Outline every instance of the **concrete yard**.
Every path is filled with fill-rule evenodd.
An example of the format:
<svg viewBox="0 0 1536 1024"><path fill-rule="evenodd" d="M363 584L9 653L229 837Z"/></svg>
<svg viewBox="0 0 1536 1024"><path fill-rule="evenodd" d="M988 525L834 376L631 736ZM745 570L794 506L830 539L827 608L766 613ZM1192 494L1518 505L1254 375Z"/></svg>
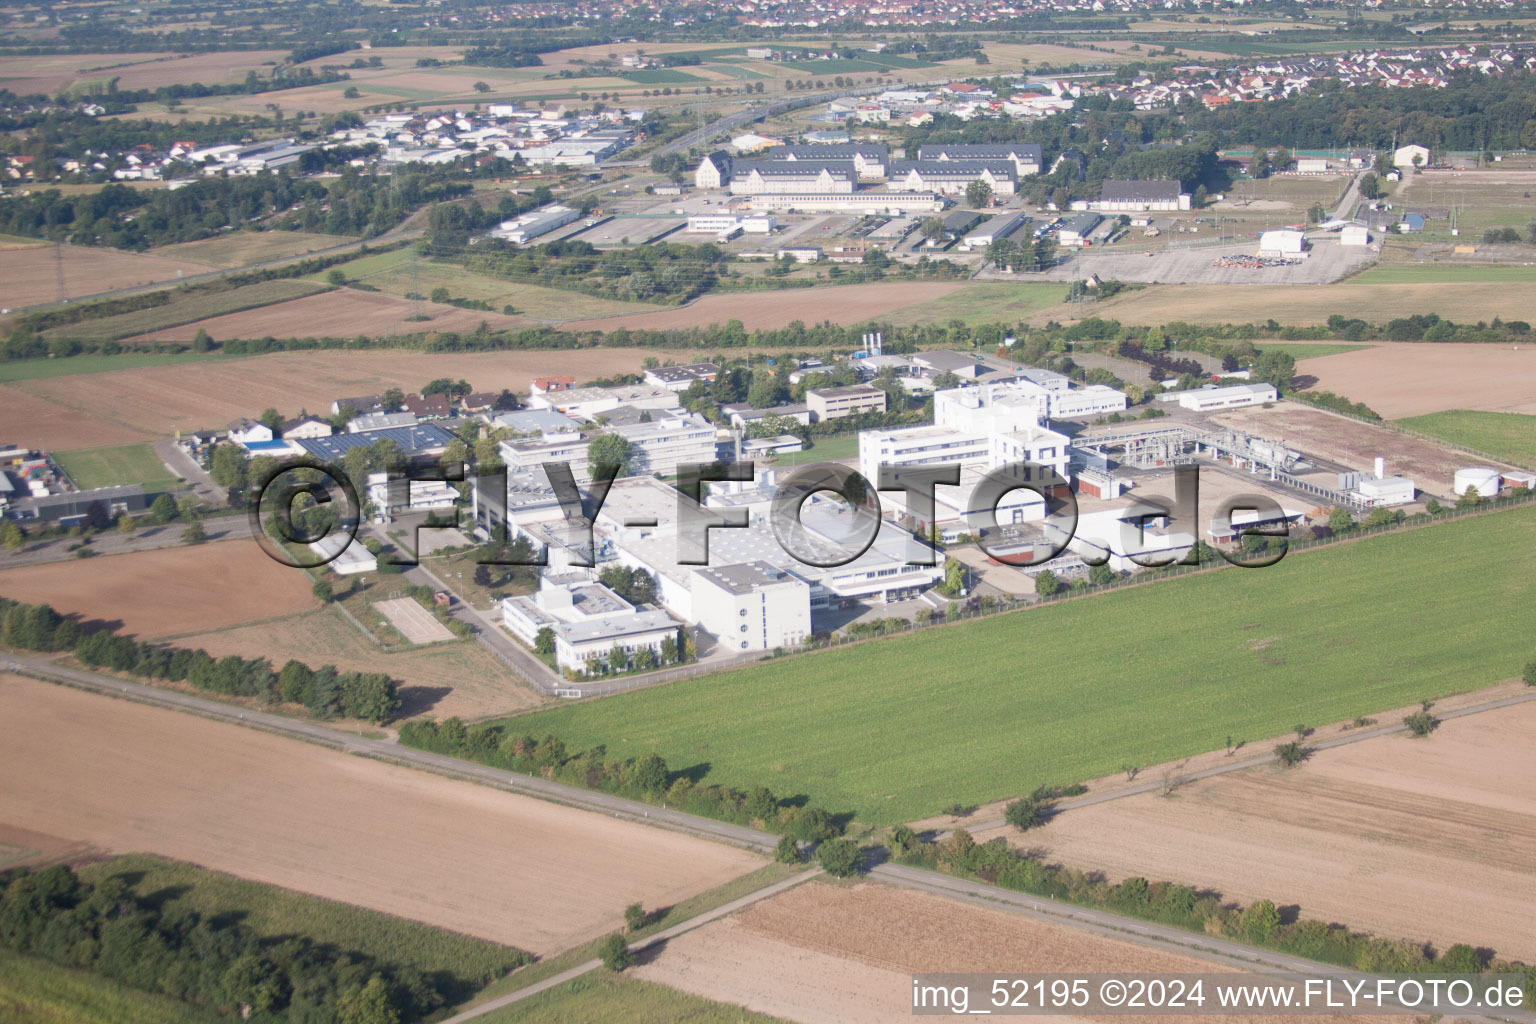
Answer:
<svg viewBox="0 0 1536 1024"><path fill-rule="evenodd" d="M391 624L412 644L425 644L451 640L455 638L454 634L413 598L406 597L377 602L373 607L385 616Z"/></svg>

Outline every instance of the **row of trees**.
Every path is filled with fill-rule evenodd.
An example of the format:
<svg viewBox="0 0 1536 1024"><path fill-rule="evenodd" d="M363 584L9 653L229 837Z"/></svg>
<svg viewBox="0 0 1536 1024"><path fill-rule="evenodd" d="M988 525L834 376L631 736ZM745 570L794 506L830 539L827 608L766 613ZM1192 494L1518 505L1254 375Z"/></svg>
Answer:
<svg viewBox="0 0 1536 1024"><path fill-rule="evenodd" d="M265 658L213 657L203 650L163 646L136 640L105 627L88 630L72 618L65 618L47 604L24 604L0 597L0 645L31 651L69 651L86 666L116 670L149 679L186 683L201 690L225 695L301 704L316 718L343 716L382 724L400 711L401 701L396 682L383 673L341 672L329 664L315 670L293 659L276 672Z"/></svg>
<svg viewBox="0 0 1536 1024"><path fill-rule="evenodd" d="M313 1024L407 1024L427 1018L461 1000L492 979L460 977L445 971L425 975L410 965L389 963L355 950L340 950L300 934L266 939L245 923L233 907L202 913L180 902L139 894L119 875L91 885L64 865L30 873L23 871L0 875L0 945L13 951L105 977L137 990L162 995L236 1019ZM518 966L525 957L509 951L506 968Z"/></svg>
<svg viewBox="0 0 1536 1024"><path fill-rule="evenodd" d="M515 721L468 725L454 717L441 722L425 718L408 721L400 728L399 739L402 744L479 762L503 770L532 774L725 821L767 829L807 842L819 842L841 835L846 819L817 806L779 798L769 788L760 786L745 792L723 786L701 784L692 771L673 771L662 757L653 753L623 760L610 760L602 746L579 752L569 751L564 742L551 734L541 738L514 732Z"/></svg>

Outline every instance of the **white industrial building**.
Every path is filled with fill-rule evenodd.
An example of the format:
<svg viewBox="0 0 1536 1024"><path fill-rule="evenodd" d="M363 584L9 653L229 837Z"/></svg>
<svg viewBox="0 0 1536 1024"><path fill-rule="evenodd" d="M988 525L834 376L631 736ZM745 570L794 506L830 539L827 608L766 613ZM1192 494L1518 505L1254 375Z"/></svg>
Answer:
<svg viewBox="0 0 1536 1024"><path fill-rule="evenodd" d="M752 234L769 234L777 228L776 218L769 214L757 214L742 216L731 214L703 214L689 216L685 231L691 234L711 234L728 237L738 232Z"/></svg>
<svg viewBox="0 0 1536 1024"><path fill-rule="evenodd" d="M1183 192L1180 182L1167 180L1147 181L1106 179L1102 184L1100 198L1088 204L1091 209L1106 212L1136 212L1190 210L1192 202L1192 194Z"/></svg>
<svg viewBox="0 0 1536 1024"><path fill-rule="evenodd" d="M994 241L1008 237L1028 229L1032 222L1031 216L1023 211L1016 211L995 217L978 227L964 237L963 244L972 248L990 245Z"/></svg>
<svg viewBox="0 0 1536 1024"><path fill-rule="evenodd" d="M666 387L647 384L605 388L599 387L569 388L541 393L530 393L527 403L529 408L551 410L576 419L591 420L624 406L650 411L654 413L675 411L680 408L681 403L676 391Z"/></svg>
<svg viewBox="0 0 1536 1024"><path fill-rule="evenodd" d="M1279 229L1262 232L1260 238L1258 255L1262 256L1277 257L1301 257L1306 255L1306 241L1303 232L1291 229Z"/></svg>
<svg viewBox="0 0 1536 1024"><path fill-rule="evenodd" d="M826 420L872 412L885 412L887 405L887 395L884 390L870 385L859 384L806 390L805 402L814 420Z"/></svg>
<svg viewBox="0 0 1536 1024"><path fill-rule="evenodd" d="M1369 232L1365 226L1351 224L1342 228L1340 232L1340 244L1344 246L1365 246L1369 244Z"/></svg>
<svg viewBox="0 0 1536 1024"><path fill-rule="evenodd" d="M1279 396L1273 385L1260 383L1220 387L1215 385L1185 391L1165 392L1156 396L1156 401L1176 403L1183 408L1195 411L1206 411L1256 405L1277 401Z"/></svg>
<svg viewBox="0 0 1536 1024"><path fill-rule="evenodd" d="M812 213L829 212L891 215L933 213L943 209L944 199L932 193L906 193L879 191L867 191L838 194L799 192L788 193L765 193L752 196L749 204L753 210L773 210Z"/></svg>
<svg viewBox="0 0 1536 1024"><path fill-rule="evenodd" d="M362 542L341 531L333 531L324 537L308 545L311 550L321 557L329 559L325 567L340 575L350 575L376 571L378 567L377 558Z"/></svg>
<svg viewBox="0 0 1536 1024"><path fill-rule="evenodd" d="M560 205L554 205L523 214L516 218L504 221L490 232L492 236L516 244L525 244L531 240L577 220L581 215L578 210Z"/></svg>
<svg viewBox="0 0 1536 1024"><path fill-rule="evenodd" d="M691 574L697 623L732 651L770 650L801 644L812 631L809 583L766 561L754 560L735 564L695 568Z"/></svg>
<svg viewBox="0 0 1536 1024"><path fill-rule="evenodd" d="M1355 490L1362 499L1374 507L1405 505L1414 501L1416 493L1415 483L1411 480L1400 476L1362 479Z"/></svg>
<svg viewBox="0 0 1536 1024"><path fill-rule="evenodd" d="M554 637L556 661L561 670L585 672L591 659L607 659L616 646L630 656L646 648L659 656L666 639L677 642L679 624L661 609L640 610L607 587L593 582L580 574L545 574L541 577L539 590L532 596L505 597L500 604L504 626L531 649L541 631L547 628Z"/></svg>
<svg viewBox="0 0 1536 1024"><path fill-rule="evenodd" d="M714 426L695 413L675 416L659 417L652 421L614 427L610 430L630 443L630 461L623 475L656 474L667 476L675 475L682 464L709 464L716 458Z"/></svg>
<svg viewBox="0 0 1536 1024"><path fill-rule="evenodd" d="M367 499L379 512L390 516L453 509L461 499L455 484L445 481L410 481L403 479L390 480L388 473L373 473L368 476Z"/></svg>
<svg viewBox="0 0 1536 1024"><path fill-rule="evenodd" d="M1394 166L1404 169L1428 165L1431 156L1430 151L1427 147L1416 144L1410 144L1398 148L1394 151L1393 158Z"/></svg>

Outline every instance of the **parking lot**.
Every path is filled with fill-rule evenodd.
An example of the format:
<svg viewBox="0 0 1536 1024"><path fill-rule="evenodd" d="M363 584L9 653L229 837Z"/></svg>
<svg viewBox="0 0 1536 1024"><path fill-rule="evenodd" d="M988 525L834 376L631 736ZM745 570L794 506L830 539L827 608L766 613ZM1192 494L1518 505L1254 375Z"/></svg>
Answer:
<svg viewBox="0 0 1536 1024"><path fill-rule="evenodd" d="M1150 246L1138 252L1102 252L1090 249L1073 252L1054 269L1029 279L1074 280L1096 273L1101 279L1166 284L1330 284L1378 257L1367 247L1342 247L1335 236L1325 234L1315 240L1306 260L1274 266L1253 267L1237 257L1255 256L1258 241L1250 239L1237 243L1176 249ZM1012 279L1013 275L998 275L990 271L980 276L992 279Z"/></svg>

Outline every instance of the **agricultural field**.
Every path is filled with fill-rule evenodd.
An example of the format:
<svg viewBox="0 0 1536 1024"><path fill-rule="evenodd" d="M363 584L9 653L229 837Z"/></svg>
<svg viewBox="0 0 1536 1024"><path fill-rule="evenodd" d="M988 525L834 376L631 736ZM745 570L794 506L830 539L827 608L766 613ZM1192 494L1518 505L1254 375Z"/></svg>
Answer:
<svg viewBox="0 0 1536 1024"><path fill-rule="evenodd" d="M1306 342L1262 342L1257 347L1260 352L1279 352L1291 355L1297 361L1356 351L1369 345L1346 343Z"/></svg>
<svg viewBox="0 0 1536 1024"><path fill-rule="evenodd" d="M1379 323L1411 314L1436 313L1447 319L1464 323L1500 317L1516 320L1530 315L1529 304L1520 290L1498 281L1430 282L1415 284L1373 284L1350 280L1328 285L1293 285L1255 284L1237 288L1215 288L1198 285L1160 285L1121 294L1084 307L1084 314L1116 319L1128 324L1158 324L1176 320L1199 324L1262 323L1272 319L1283 325L1320 325L1335 313ZM1031 321L1041 324L1063 312L1058 309L1036 314Z"/></svg>
<svg viewBox="0 0 1536 1024"><path fill-rule="evenodd" d="M1510 284L1536 284L1536 266L1490 264L1464 265L1437 263L1377 264L1353 277L1350 283L1361 284L1495 283Z"/></svg>
<svg viewBox="0 0 1536 1024"><path fill-rule="evenodd" d="M0 362L0 384L18 381L36 380L54 377L193 362L219 357L217 353L178 353L130 352L113 355L83 355L59 359L47 358Z"/></svg>
<svg viewBox="0 0 1536 1024"><path fill-rule="evenodd" d="M217 340L275 337L352 337L357 335L384 336L435 331L475 331L483 322L492 329L525 326L529 321L492 312L476 311L430 302L413 303L387 295L344 288L332 289L310 282L286 280L266 283L293 286L298 298L270 299L267 303L224 314L209 312L205 318L183 321L163 329L145 328L145 332L126 339L128 343L189 342L200 328ZM420 314L425 320L409 319Z"/></svg>
<svg viewBox="0 0 1536 1024"><path fill-rule="evenodd" d="M623 1021L630 1024L773 1024L781 1019L722 1004L655 983L604 971L589 973L560 986L479 1018L482 1024L569 1024L576 1021Z"/></svg>
<svg viewBox="0 0 1536 1024"><path fill-rule="evenodd" d="M170 301L162 305L51 328L42 333L46 339L64 338L101 340L117 340L248 310L254 310L329 290L329 286L304 280L274 279L227 290L209 291L172 291ZM185 337L189 341L195 333L194 327Z"/></svg>
<svg viewBox="0 0 1536 1024"><path fill-rule="evenodd" d="M252 69L263 74L267 67L285 58L288 52L281 50L258 50L209 53L188 56L171 53L96 53L6 57L5 76L0 84L18 95L44 93L51 96L87 83L116 80L119 89L125 90L157 87L170 84L197 82L212 84L241 82Z"/></svg>
<svg viewBox="0 0 1536 1024"><path fill-rule="evenodd" d="M154 255L205 262L220 267L241 267L305 254L355 241L353 237L289 231L241 231L224 234L213 238L164 246L151 250Z"/></svg>
<svg viewBox="0 0 1536 1024"><path fill-rule="evenodd" d="M384 962L412 967L424 973L445 972L469 979L498 975L516 966L521 958L514 949L351 905L323 899L153 855L124 854L78 868L81 879L94 885L119 877L140 897L155 893L168 893L170 905L203 915L239 914L242 923L264 939L302 934L314 942L368 955Z"/></svg>
<svg viewBox="0 0 1536 1024"><path fill-rule="evenodd" d="M51 604L60 614L76 616L82 623L103 622L145 639L172 637L261 621L315 607L307 574L275 562L252 540L242 539L94 557L88 567L74 560L0 569L0 596L23 602Z"/></svg>
<svg viewBox="0 0 1536 1024"><path fill-rule="evenodd" d="M699 350L594 348L569 351L434 353L393 350L283 352L251 357L211 359L195 363L149 366L0 385L0 437L53 450L96 447L169 437L175 432L220 428L236 417L258 415L269 406L291 415L303 410L327 413L336 397L381 392L394 385L413 392L437 377L464 378L480 391L512 390L526 393L531 379L550 372L568 373L583 381L638 371L646 357L696 362Z"/></svg>
<svg viewBox="0 0 1536 1024"><path fill-rule="evenodd" d="M1357 351L1297 362L1297 374L1317 379L1313 387L1334 392L1363 403L1390 420L1456 409L1536 414L1536 344L1377 343ZM1504 291L1524 294L1505 285Z"/></svg>
<svg viewBox="0 0 1536 1024"><path fill-rule="evenodd" d="M76 970L0 948L0 1021L4 1024L213 1024L228 1019L219 1014L191 1006L166 997L138 991L94 973Z"/></svg>
<svg viewBox="0 0 1536 1024"><path fill-rule="evenodd" d="M280 667L288 658L310 663L321 657L341 671L382 672L399 681L402 701L401 718L430 714L437 717L457 716L469 720L538 707L544 699L493 655L476 642L437 645L427 649L384 650L333 608L317 608L250 625L239 625L178 637L178 645L205 650L217 658L233 654L248 658L265 657Z"/></svg>
<svg viewBox="0 0 1536 1024"><path fill-rule="evenodd" d="M573 750L604 743L614 756L655 751L676 771L707 764L706 781L745 787L762 784L880 825L924 817L949 802L980 803L1038 787L1112 774L1123 763L1154 764L1222 746L1224 735L1277 735L1297 721L1332 721L1513 677L1529 656L1536 606L1530 602L1536 553L1525 540L1536 521L1536 510L1525 508L1296 554L1262 571L1219 570L1162 583L771 662L751 668L547 710L513 720L514 731L557 735ZM1041 646L1036 637L1083 637L1080 643ZM1102 647L1093 637L1128 637L1128 646ZM1439 598L1429 607L1421 596L1432 589ZM955 660L957 648L976 656Z"/></svg>
<svg viewBox="0 0 1536 1024"><path fill-rule="evenodd" d="M929 894L870 883L848 886L812 881L669 941L654 960L627 972L639 978L808 1024L880 1024L912 1016L912 974L949 972L1062 973L1187 972L1226 973L1229 968L1177 952ZM1230 1015L1219 1018L1224 1024L1261 1023L1265 1018ZM1148 1016L1118 1018L1141 1024L1160 1019ZM1364 1022L1363 1016L1336 1020Z"/></svg>
<svg viewBox="0 0 1536 1024"><path fill-rule="evenodd" d="M680 307L624 316L569 321L559 325L563 330L666 329L723 324L732 319L740 320L747 330L781 328L792 322L854 324L889 318L894 310L947 296L970 287L960 282L881 282L775 291L709 294Z"/></svg>
<svg viewBox="0 0 1536 1024"><path fill-rule="evenodd" d="M35 245L0 249L0 308L16 309L32 305L50 304L61 298L76 299L118 289L163 282L173 282L180 277L210 272L211 267L204 263L111 249L74 246Z"/></svg>
<svg viewBox="0 0 1536 1024"><path fill-rule="evenodd" d="M1536 466L1536 415L1462 410L1455 410L1397 420L1398 425L1463 446L1485 452L1522 466Z"/></svg>
<svg viewBox="0 0 1536 1024"><path fill-rule="evenodd" d="M13 676L0 682L0 716L11 728L0 754L0 774L22 784L0 788L0 822L91 842L111 853L149 853L543 955L618 929L624 906L639 899L648 907L668 906L761 867L763 858L739 849L368 759L237 726Z"/></svg>
<svg viewBox="0 0 1536 1024"><path fill-rule="evenodd" d="M159 458L148 442L130 445L78 450L58 453L57 460L78 488L84 490L127 484L141 484L147 487L173 487L178 481Z"/></svg>
<svg viewBox="0 0 1536 1024"><path fill-rule="evenodd" d="M1061 303L1066 297L1066 286L1055 283L999 283L983 282L969 284L938 298L892 309L877 318L903 324L946 324L958 318L971 326L991 322L1018 322L1041 310Z"/></svg>
<svg viewBox="0 0 1536 1024"><path fill-rule="evenodd" d="M1522 902L1508 896L1530 887L1530 851L1536 840L1536 798L1524 781L1536 775L1536 751L1528 741L1536 722L1536 703L1527 703L1445 721L1425 740L1394 734L1315 753L1301 768L1260 767L1195 782L1168 796L1153 792L1064 812L1020 841L1073 868L1105 871L1113 883L1131 875L1173 879L1245 904L1265 897L1280 905L1299 903L1302 917L1346 922L1351 928L1431 942L1441 950L1459 941L1529 963L1536 955L1536 927ZM978 842L1005 832L977 832Z"/></svg>

